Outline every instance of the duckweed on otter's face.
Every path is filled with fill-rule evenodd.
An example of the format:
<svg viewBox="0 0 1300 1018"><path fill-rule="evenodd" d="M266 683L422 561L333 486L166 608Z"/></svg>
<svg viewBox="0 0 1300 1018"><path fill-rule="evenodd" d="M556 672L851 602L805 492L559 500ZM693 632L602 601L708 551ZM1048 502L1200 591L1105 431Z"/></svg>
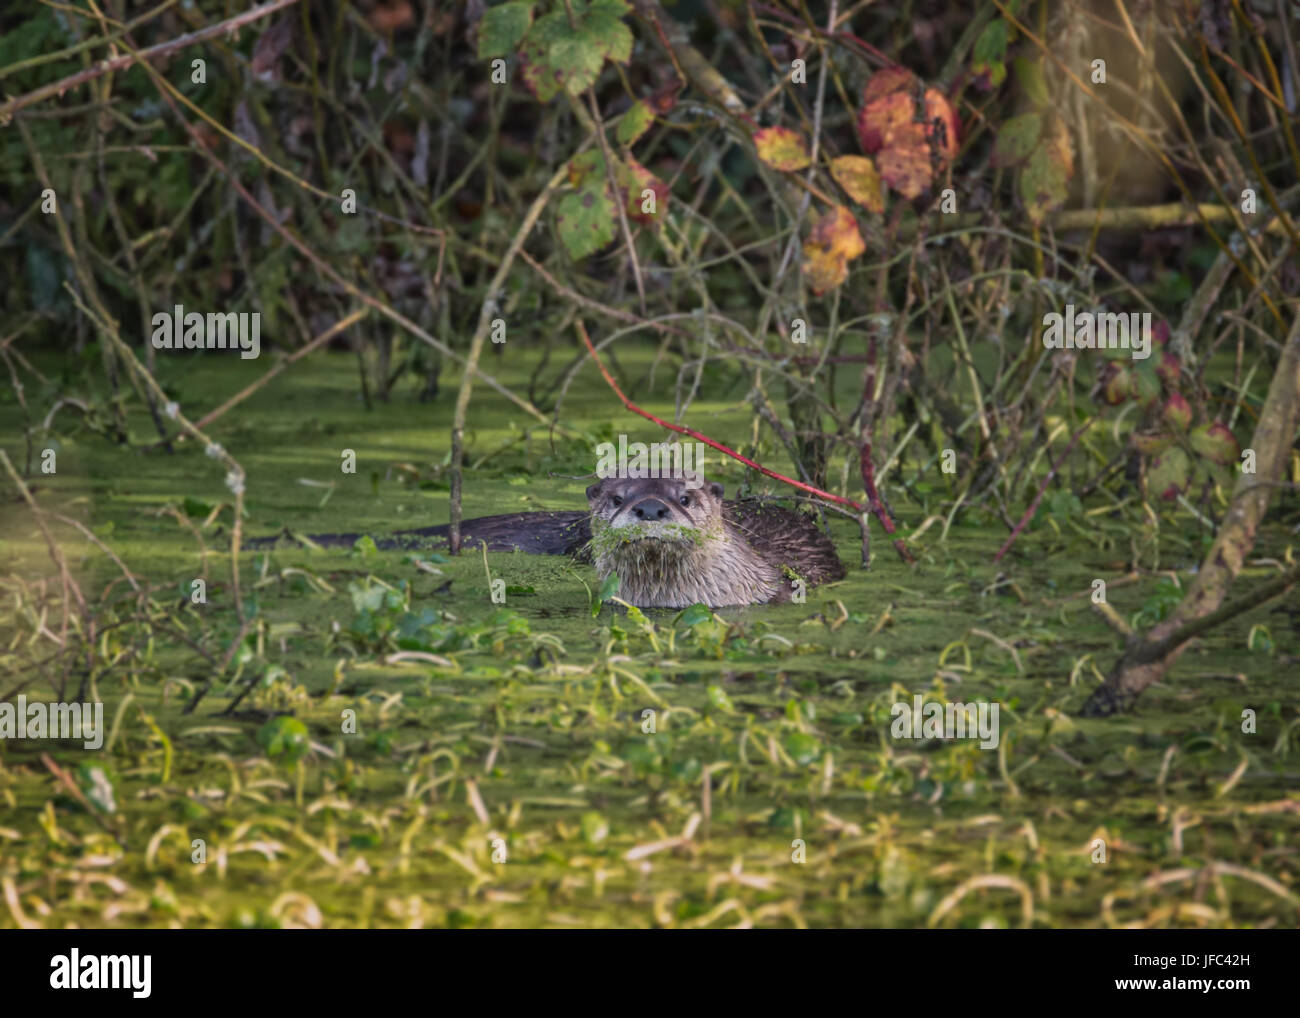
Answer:
<svg viewBox="0 0 1300 1018"><path fill-rule="evenodd" d="M616 554L630 545L645 541L652 541L698 547L714 536L698 528L681 524L664 522L638 523L625 526L612 526L599 518L593 518L591 548L594 555Z"/></svg>

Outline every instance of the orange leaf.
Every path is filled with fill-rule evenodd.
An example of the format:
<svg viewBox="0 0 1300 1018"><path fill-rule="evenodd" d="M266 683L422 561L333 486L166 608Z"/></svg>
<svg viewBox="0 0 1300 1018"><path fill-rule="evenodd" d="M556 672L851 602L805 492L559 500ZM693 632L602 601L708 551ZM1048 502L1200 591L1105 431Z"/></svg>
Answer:
<svg viewBox="0 0 1300 1018"><path fill-rule="evenodd" d="M924 126L913 121L899 129L894 136L890 145L881 151L877 159L882 179L906 198L914 199L929 187L932 179L932 171L929 146L925 140Z"/></svg>
<svg viewBox="0 0 1300 1018"><path fill-rule="evenodd" d="M754 132L753 138L760 160L772 168L783 171L794 171L805 168L809 165L811 160L803 140L799 134L791 129L780 127L771 127Z"/></svg>
<svg viewBox="0 0 1300 1018"><path fill-rule="evenodd" d="M842 206L836 206L814 222L808 241L804 245L804 269L814 293L820 295L841 285L847 277L848 262L860 256L866 249L855 218L849 210Z"/></svg>
<svg viewBox="0 0 1300 1018"><path fill-rule="evenodd" d="M863 90L863 105L858 114L857 127L861 144L866 154L876 156L876 166L884 182L909 199L917 197L931 185L936 167L943 167L957 154L960 123L946 97L936 89L926 89L922 95L919 79L903 68L888 68L874 74Z"/></svg>
<svg viewBox="0 0 1300 1018"><path fill-rule="evenodd" d="M869 158L849 155L836 158L831 163L830 169L833 177L852 199L872 212L883 213L884 206L881 177L874 164Z"/></svg>
<svg viewBox="0 0 1300 1018"><path fill-rule="evenodd" d="M915 81L914 74L905 68L896 66L883 69L875 73L868 82L864 89L863 100L864 105L870 104L874 99L896 92L910 89Z"/></svg>
<svg viewBox="0 0 1300 1018"><path fill-rule="evenodd" d="M925 91L925 99L928 140L940 155L942 163L946 165L957 153L959 137L959 122L948 100L936 89L930 88Z"/></svg>
<svg viewBox="0 0 1300 1018"><path fill-rule="evenodd" d="M898 91L866 102L859 113L858 122L859 137L864 151L872 156L890 144L901 129L915 121L915 103L910 94L904 91Z"/></svg>

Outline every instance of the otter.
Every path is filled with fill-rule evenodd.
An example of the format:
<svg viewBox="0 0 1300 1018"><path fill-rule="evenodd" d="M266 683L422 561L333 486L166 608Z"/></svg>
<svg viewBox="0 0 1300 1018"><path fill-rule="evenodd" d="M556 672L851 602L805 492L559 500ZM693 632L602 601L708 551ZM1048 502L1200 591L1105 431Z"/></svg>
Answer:
<svg viewBox="0 0 1300 1018"><path fill-rule="evenodd" d="M620 578L620 597L641 607L681 608L698 602L716 607L790 600L797 579L810 586L844 577L844 570L830 540L804 515L757 501L725 502L723 485L715 482L692 488L679 478L609 479L592 484L586 491L591 511L590 556L602 581L614 573Z"/></svg>
<svg viewBox="0 0 1300 1018"><path fill-rule="evenodd" d="M483 542L489 550L518 550L535 554L568 555L593 564L603 583L611 574L620 577L618 597L639 607L682 608L699 602L715 607L790 601L799 580L809 587L843 578L845 571L829 538L802 514L759 500L725 501L723 484L704 482L694 485L679 477L660 478L606 478L587 487L589 512L526 512L469 519L461 523L463 543ZM381 548L426 547L431 539L445 543L449 527L445 525L397 532L374 543ZM311 542L326 546L351 546L359 534L312 535ZM275 536L249 542L252 547L266 546L278 540Z"/></svg>

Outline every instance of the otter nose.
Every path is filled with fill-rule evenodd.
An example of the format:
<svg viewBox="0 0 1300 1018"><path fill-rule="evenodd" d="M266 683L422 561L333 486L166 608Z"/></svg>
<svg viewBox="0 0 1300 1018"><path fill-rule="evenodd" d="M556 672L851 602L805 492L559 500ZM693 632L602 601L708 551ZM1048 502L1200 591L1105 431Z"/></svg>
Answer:
<svg viewBox="0 0 1300 1018"><path fill-rule="evenodd" d="M657 499L650 498L642 501L634 507L633 512L638 520L651 521L662 520L668 516L669 510L665 504Z"/></svg>

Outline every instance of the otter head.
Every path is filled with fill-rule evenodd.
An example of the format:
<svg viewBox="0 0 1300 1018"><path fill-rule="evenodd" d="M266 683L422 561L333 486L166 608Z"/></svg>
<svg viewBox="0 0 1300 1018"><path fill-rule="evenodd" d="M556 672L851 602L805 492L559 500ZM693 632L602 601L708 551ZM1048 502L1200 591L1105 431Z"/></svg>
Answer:
<svg viewBox="0 0 1300 1018"><path fill-rule="evenodd" d="M723 485L714 482L691 487L681 478L607 478L586 489L591 510L591 549L594 565L602 580L615 573L620 579L619 597L636 606L680 608L699 602L716 606L755 603L770 600L777 588L778 576L744 541L734 539L724 521Z"/></svg>
<svg viewBox="0 0 1300 1018"><path fill-rule="evenodd" d="M592 553L601 576L616 571L622 579L624 590L635 590L644 579L686 576L705 567L723 535L722 498L724 487L716 483L690 487L683 478L606 478L588 487L587 493L592 515Z"/></svg>
<svg viewBox="0 0 1300 1018"><path fill-rule="evenodd" d="M606 478L587 487L587 495L593 515L593 529L615 531L621 543L643 540L694 541L698 535L715 533L721 524L724 487L718 483L707 483L697 487L689 487L684 479L670 478Z"/></svg>

